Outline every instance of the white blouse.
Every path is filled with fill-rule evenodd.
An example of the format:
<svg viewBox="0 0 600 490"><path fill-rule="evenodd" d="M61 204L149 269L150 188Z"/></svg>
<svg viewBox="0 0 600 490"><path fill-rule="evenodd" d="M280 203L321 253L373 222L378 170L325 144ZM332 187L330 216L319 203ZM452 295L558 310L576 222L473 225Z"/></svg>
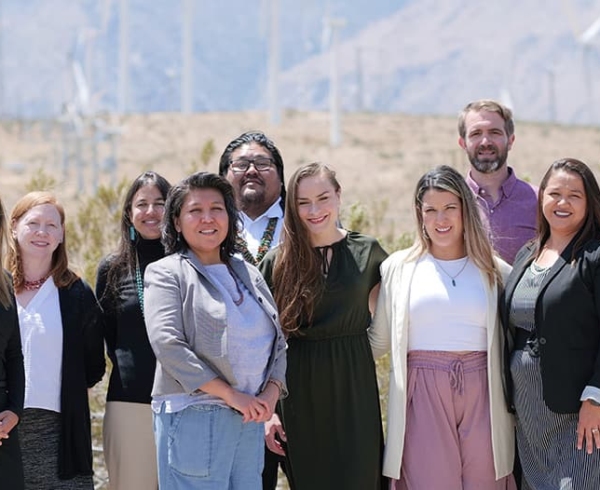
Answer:
<svg viewBox="0 0 600 490"><path fill-rule="evenodd" d="M63 333L58 290L51 276L45 282L25 308L17 302L17 305L23 351L26 383L24 408L37 408L60 412L61 408L60 399L62 363Z"/></svg>

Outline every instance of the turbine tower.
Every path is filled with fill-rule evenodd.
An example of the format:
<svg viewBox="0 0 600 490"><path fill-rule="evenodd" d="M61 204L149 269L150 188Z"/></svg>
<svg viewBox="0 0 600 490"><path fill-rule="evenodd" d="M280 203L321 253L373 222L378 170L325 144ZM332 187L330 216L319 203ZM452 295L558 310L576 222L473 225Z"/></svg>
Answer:
<svg viewBox="0 0 600 490"><path fill-rule="evenodd" d="M279 25L280 21L280 0L270 0L269 19L269 44L268 67L268 94L269 120L271 124L278 125L281 119L279 103L279 82L280 60L280 29Z"/></svg>
<svg viewBox="0 0 600 490"><path fill-rule="evenodd" d="M339 30L345 26L345 19L339 18L327 18L325 21L325 29L323 37L325 41L330 40L330 95L329 99L330 115L330 145L336 148L341 142L341 114L341 107L339 91L339 73L338 60L339 38Z"/></svg>
<svg viewBox="0 0 600 490"><path fill-rule="evenodd" d="M589 115L589 123L593 123L596 115L596 103L594 95L594 84L592 80L592 74L593 70L592 63L592 43L600 31L600 16L576 39L582 47L583 68L588 102L587 103L587 107Z"/></svg>
<svg viewBox="0 0 600 490"><path fill-rule="evenodd" d="M120 0L119 31L119 42L118 85L118 97L117 108L119 113L123 114L129 110L129 82L129 53L130 49L129 30L129 0Z"/></svg>
<svg viewBox="0 0 600 490"><path fill-rule="evenodd" d="M182 66L181 89L181 112L185 114L190 114L193 110L193 31L192 27L193 17L193 0L182 0L182 22L183 26L182 39Z"/></svg>

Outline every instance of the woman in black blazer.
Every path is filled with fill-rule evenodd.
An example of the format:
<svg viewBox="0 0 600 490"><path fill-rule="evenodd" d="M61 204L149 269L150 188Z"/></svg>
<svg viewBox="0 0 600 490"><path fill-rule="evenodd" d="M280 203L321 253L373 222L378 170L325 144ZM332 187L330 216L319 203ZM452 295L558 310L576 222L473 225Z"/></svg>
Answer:
<svg viewBox="0 0 600 490"><path fill-rule="evenodd" d="M508 339L506 350L507 393L509 404L516 413L518 450L523 470L523 489L597 489L600 478L600 188L591 170L581 161L568 158L555 161L545 175L540 186L538 204L538 233L533 242L524 246L518 253L505 289L501 312Z"/></svg>
<svg viewBox="0 0 600 490"><path fill-rule="evenodd" d="M4 271L0 269L0 487L15 490L20 490L24 489L23 471L17 425L22 415L24 398L25 382L24 368L18 319L10 276ZM6 227L4 208L0 200L0 258L4 258L4 242Z"/></svg>

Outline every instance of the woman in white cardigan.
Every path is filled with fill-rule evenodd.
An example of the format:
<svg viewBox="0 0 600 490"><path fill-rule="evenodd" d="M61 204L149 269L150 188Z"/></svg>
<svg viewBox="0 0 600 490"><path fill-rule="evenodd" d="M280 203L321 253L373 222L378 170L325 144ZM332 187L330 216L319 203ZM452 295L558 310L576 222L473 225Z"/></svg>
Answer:
<svg viewBox="0 0 600 490"><path fill-rule="evenodd" d="M394 253L381 266L381 288L374 320L368 334L376 358L391 350L391 362L386 441L383 474L393 479L391 488L406 490L502 490L515 488L512 470L514 455L514 435L513 420L506 407L501 376L502 330L498 324L497 300L502 281L510 271L510 266L494 256L472 194L462 176L451 167L441 166L425 174L418 182L414 198L414 207L419 229L418 238L411 248Z"/></svg>

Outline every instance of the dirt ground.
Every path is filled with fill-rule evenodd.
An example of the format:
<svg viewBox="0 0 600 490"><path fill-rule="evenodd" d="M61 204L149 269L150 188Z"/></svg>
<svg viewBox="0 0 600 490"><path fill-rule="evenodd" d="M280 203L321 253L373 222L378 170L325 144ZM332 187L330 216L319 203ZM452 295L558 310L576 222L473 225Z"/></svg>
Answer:
<svg viewBox="0 0 600 490"><path fill-rule="evenodd" d="M42 171L57 180L57 192L68 208L76 204L79 197L93 191L95 183L110 184L112 179L131 179L146 169L154 169L174 183L196 169L217 170L219 156L227 143L245 130L261 129L274 140L284 159L287 178L301 164L313 161L327 162L336 170L343 189L343 203L346 211L353 202L362 205L378 235L393 235L412 230L411 196L418 177L434 165L449 164L466 173L469 163L457 143L456 117L449 117L360 113L344 115L342 121L342 144L335 149L329 146L329 118L327 113L287 111L278 126L271 126L263 112L182 114L164 113L112 117L108 123L122 131L117 138L116 171L111 174L103 164L110 153L110 145L106 140L97 144L98 171L93 168L93 145L84 138L80 151L83 171L80 175L75 165L76 143L65 139L56 123L4 121L0 124L0 193L8 209L24 191L26 183ZM600 127L577 127L525 122L516 120L516 142L509 156L509 164L514 167L519 177L538 183L547 167L557 158L569 156L581 159L590 165L597 174L600 170ZM64 160L65 154L70 156L66 167Z"/></svg>

